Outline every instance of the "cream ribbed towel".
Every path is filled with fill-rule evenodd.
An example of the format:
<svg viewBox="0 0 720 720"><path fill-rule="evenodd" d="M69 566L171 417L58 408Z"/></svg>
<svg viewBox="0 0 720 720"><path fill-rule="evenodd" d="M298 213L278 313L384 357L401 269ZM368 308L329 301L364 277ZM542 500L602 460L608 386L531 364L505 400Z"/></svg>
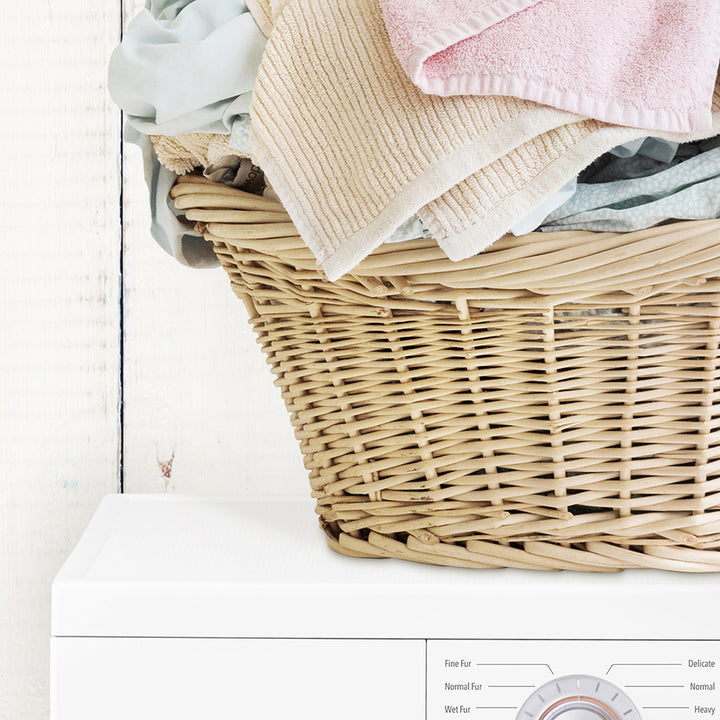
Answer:
<svg viewBox="0 0 720 720"><path fill-rule="evenodd" d="M396 60L387 36L377 0L289 0L276 17L256 83L251 112L253 157L266 173L301 234L332 281L341 277L387 238L398 225L417 212L450 258L459 261L486 248L537 205L558 190L593 159L614 146L648 134L644 131L606 125L528 102L506 97L426 97L411 83ZM714 131L695 135L661 135L673 139L687 140L718 133Z"/></svg>
<svg viewBox="0 0 720 720"><path fill-rule="evenodd" d="M266 37L270 36L273 26L273 10L270 0L246 0L246 4L250 12L261 30Z"/></svg>

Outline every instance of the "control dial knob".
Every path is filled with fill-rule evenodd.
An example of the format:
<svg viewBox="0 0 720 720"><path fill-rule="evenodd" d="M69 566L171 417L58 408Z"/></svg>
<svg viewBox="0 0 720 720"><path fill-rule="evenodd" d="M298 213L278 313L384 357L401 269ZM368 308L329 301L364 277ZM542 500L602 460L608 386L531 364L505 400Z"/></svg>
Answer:
<svg viewBox="0 0 720 720"><path fill-rule="evenodd" d="M517 720L642 720L636 707L623 691L605 680L591 676L579 675L571 675L552 680L533 692L518 713Z"/></svg>

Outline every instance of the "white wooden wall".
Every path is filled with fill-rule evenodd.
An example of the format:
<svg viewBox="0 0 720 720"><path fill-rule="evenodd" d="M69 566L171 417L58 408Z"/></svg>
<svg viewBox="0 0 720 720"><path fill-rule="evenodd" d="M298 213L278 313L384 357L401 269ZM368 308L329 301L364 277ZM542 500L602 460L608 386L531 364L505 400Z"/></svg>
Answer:
<svg viewBox="0 0 720 720"><path fill-rule="evenodd" d="M171 258L148 236L149 214L139 149L129 144L125 149L124 236L124 491L278 494L310 492L307 475L277 388L251 331L243 304L233 295L223 269L201 270L186 268ZM144 6L142 0L124 0L125 24Z"/></svg>
<svg viewBox="0 0 720 720"><path fill-rule="evenodd" d="M126 147L121 178L121 120L106 91L106 62L120 35L120 28L143 4L138 0L87 2L83 0L49 0L41 3L3 3L3 21L0 25L0 566L0 719L35 720L48 717L50 583L104 495L115 492L177 492L228 494L301 494L307 492L307 478L278 393L247 325L244 308L233 296L222 270L188 270L164 254L149 237L147 203L137 148ZM121 186L123 190L123 226L120 220Z"/></svg>

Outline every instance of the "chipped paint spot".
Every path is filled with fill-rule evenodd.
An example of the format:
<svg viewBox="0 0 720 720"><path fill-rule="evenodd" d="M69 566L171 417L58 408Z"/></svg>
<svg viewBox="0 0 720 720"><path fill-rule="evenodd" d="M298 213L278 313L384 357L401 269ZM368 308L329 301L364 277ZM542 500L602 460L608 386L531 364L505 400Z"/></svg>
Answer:
<svg viewBox="0 0 720 720"><path fill-rule="evenodd" d="M165 481L165 489L168 490L169 481L172 475L172 469L175 456L174 450L169 459L165 461L158 460L158 466L160 470L161 474Z"/></svg>

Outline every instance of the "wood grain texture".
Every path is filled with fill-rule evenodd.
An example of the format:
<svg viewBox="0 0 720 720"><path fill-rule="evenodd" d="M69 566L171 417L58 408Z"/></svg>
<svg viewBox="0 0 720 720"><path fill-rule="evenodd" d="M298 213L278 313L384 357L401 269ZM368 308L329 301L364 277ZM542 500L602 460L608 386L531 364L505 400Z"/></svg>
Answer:
<svg viewBox="0 0 720 720"><path fill-rule="evenodd" d="M124 484L126 492L156 492L175 491L220 494L300 494L308 492L307 475L282 400L247 321L247 313L242 303L233 295L226 275L221 269L201 270L185 268L163 251L151 237L147 193L143 178L140 153L133 145L125 147L124 178ZM144 4L139 1L125 3L124 22L128 22Z"/></svg>
<svg viewBox="0 0 720 720"><path fill-rule="evenodd" d="M119 0L95 4L68 0L4 6L0 35L0 157L1 223L4 261L0 264L0 717L18 720L48 717L50 583L103 496L118 489L119 467L118 354L120 229L119 220L119 116L106 93L106 57L119 38Z"/></svg>

